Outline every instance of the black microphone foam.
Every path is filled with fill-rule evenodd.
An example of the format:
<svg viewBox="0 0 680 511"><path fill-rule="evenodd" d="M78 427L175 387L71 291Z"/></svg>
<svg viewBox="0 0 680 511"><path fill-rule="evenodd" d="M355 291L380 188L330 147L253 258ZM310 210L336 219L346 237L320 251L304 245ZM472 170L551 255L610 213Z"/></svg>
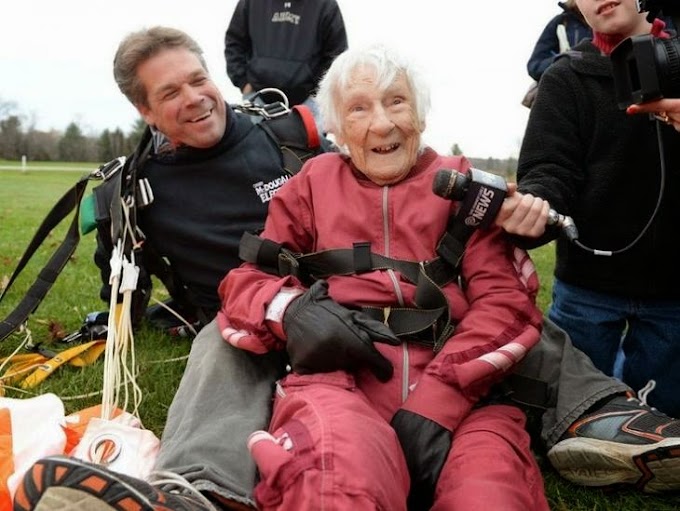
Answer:
<svg viewBox="0 0 680 511"><path fill-rule="evenodd" d="M469 178L455 170L442 169L437 172L433 181L432 189L435 194L443 198L451 200L462 200L469 185Z"/></svg>

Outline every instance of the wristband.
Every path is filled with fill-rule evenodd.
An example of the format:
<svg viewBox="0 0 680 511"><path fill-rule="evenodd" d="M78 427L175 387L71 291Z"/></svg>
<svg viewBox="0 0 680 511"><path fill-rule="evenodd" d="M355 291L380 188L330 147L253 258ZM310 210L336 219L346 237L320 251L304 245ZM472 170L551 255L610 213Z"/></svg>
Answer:
<svg viewBox="0 0 680 511"><path fill-rule="evenodd" d="M303 293L301 289L290 287L283 287L274 297L266 309L265 318L266 323L271 332L277 337L283 340L287 340L283 327L283 317L288 306L292 301Z"/></svg>

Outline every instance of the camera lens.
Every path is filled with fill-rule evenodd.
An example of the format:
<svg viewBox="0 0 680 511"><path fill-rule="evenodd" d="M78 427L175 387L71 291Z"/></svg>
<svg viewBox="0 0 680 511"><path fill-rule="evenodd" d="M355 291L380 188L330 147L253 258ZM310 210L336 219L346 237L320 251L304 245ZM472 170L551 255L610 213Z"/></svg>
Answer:
<svg viewBox="0 0 680 511"><path fill-rule="evenodd" d="M680 40L677 38L669 39L655 39L655 47L657 70L661 92L663 97L680 98Z"/></svg>

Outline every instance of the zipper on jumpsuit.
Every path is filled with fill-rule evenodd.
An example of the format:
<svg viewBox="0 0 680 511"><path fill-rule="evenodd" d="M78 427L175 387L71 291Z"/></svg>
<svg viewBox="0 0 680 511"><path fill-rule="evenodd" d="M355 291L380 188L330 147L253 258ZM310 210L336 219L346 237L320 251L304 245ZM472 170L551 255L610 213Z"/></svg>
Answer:
<svg viewBox="0 0 680 511"><path fill-rule="evenodd" d="M383 226L383 232L385 243L385 256L390 258L389 211L389 193L390 187L387 185L382 188L382 204ZM403 403L409 395L409 354L407 342L402 342L401 346L402 352L402 375L401 398ZM404 307L404 299L397 279L393 269L387 270L389 276L392 281L395 293L397 297L400 306Z"/></svg>

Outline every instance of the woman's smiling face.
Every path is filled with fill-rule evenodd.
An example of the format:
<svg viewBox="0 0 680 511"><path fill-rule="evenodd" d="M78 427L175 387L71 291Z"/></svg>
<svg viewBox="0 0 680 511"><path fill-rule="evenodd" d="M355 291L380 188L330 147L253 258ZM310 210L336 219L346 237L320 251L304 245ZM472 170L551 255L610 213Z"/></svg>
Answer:
<svg viewBox="0 0 680 511"><path fill-rule="evenodd" d="M339 144L345 145L356 168L372 181L380 185L394 184L404 178L415 164L420 144L420 138L424 127L419 120L414 103L414 98L408 82L403 74L398 74L393 82L385 88L379 86L375 70L369 66L359 66L352 71L347 87L340 91L336 100L339 116L340 132L337 136Z"/></svg>

